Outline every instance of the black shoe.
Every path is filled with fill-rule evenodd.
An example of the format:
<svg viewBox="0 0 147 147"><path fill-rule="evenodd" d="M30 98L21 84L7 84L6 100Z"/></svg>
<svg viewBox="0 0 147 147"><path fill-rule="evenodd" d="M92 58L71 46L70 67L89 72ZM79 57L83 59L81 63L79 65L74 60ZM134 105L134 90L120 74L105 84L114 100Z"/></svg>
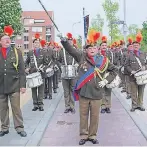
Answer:
<svg viewBox="0 0 147 147"><path fill-rule="evenodd" d="M52 95L51 96L50 94L49 99L52 99Z"/></svg>
<svg viewBox="0 0 147 147"><path fill-rule="evenodd" d="M57 89L54 89L54 93L57 93Z"/></svg>
<svg viewBox="0 0 147 147"><path fill-rule="evenodd" d="M86 139L82 139L79 141L79 145L84 145L85 144L87 140Z"/></svg>
<svg viewBox="0 0 147 147"><path fill-rule="evenodd" d="M70 109L65 109L64 113L69 113Z"/></svg>
<svg viewBox="0 0 147 147"><path fill-rule="evenodd" d="M47 99L48 96L47 95L43 97L45 98L42 99Z"/></svg>
<svg viewBox="0 0 147 147"><path fill-rule="evenodd" d="M122 93L126 92L127 91L123 89L121 92Z"/></svg>
<svg viewBox="0 0 147 147"><path fill-rule="evenodd" d="M22 137L26 137L27 135L28 134L24 131L20 131L22 132L16 132Z"/></svg>
<svg viewBox="0 0 147 147"><path fill-rule="evenodd" d="M33 111L37 111L38 109L38 107L35 107L31 110Z"/></svg>
<svg viewBox="0 0 147 147"><path fill-rule="evenodd" d="M0 137L3 137L4 135L9 133L8 129L7 131L0 131Z"/></svg>
<svg viewBox="0 0 147 147"><path fill-rule="evenodd" d="M96 139L87 139L90 141L94 144L99 144L98 140Z"/></svg>
<svg viewBox="0 0 147 147"><path fill-rule="evenodd" d="M76 114L74 113L76 112L74 108L73 109L71 108L70 110L72 114Z"/></svg>
<svg viewBox="0 0 147 147"><path fill-rule="evenodd" d="M131 96L127 96L126 99L131 99Z"/></svg>
<svg viewBox="0 0 147 147"><path fill-rule="evenodd" d="M141 111L145 111L145 108L141 107L136 108Z"/></svg>
<svg viewBox="0 0 147 147"><path fill-rule="evenodd" d="M101 113L105 113L107 111L105 109L101 109Z"/></svg>
<svg viewBox="0 0 147 147"><path fill-rule="evenodd" d="M133 108L129 111L133 112L137 109Z"/></svg>
<svg viewBox="0 0 147 147"><path fill-rule="evenodd" d="M44 111L43 107L39 107L39 111Z"/></svg>
<svg viewBox="0 0 147 147"><path fill-rule="evenodd" d="M106 108L105 112L106 110L106 113L111 113L111 112L110 108Z"/></svg>

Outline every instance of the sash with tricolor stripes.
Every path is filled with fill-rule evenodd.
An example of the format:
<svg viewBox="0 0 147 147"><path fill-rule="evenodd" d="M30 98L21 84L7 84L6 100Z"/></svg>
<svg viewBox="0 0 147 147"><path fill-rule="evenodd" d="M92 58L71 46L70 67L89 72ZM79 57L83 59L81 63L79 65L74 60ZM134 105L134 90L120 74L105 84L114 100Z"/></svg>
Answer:
<svg viewBox="0 0 147 147"><path fill-rule="evenodd" d="M100 77L99 78L102 80L103 79L100 74L101 73L102 73L107 69L109 61L107 57L101 56L96 58L99 58L97 64L96 63L95 67L91 67L86 73L82 75L78 81L77 80L76 84L74 88L73 95L75 101L78 101L79 99L79 91L89 80L93 79L96 75Z"/></svg>

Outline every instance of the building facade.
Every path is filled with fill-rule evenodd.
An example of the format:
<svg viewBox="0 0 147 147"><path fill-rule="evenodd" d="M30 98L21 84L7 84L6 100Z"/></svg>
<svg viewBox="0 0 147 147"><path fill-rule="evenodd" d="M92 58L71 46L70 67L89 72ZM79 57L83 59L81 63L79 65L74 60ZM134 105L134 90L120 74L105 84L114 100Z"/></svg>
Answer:
<svg viewBox="0 0 147 147"><path fill-rule="evenodd" d="M22 35L23 36L16 36L15 45L16 46L21 46L22 49L23 47L24 54L28 54L27 53L33 46L32 47L34 37L36 32L40 34L41 38L41 39L45 39L48 42L52 40L54 41L55 37L55 31L52 23L45 11L23 11L22 16L22 22L24 26L24 31ZM49 14L52 19L54 20L54 15L53 11L48 11Z"/></svg>

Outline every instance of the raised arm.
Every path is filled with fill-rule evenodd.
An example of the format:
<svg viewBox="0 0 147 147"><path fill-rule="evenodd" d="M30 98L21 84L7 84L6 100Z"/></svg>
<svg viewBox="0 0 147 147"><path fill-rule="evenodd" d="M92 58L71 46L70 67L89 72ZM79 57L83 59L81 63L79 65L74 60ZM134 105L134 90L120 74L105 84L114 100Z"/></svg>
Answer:
<svg viewBox="0 0 147 147"><path fill-rule="evenodd" d="M65 50L78 62L80 62L82 54L83 54L82 50L75 49L73 46L72 47L68 41L61 41L62 44Z"/></svg>

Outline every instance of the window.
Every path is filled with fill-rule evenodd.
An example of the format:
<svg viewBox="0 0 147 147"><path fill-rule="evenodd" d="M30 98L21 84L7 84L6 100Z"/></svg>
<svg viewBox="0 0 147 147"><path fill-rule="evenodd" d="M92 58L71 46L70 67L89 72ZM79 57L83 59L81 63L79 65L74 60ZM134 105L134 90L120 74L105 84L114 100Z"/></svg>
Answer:
<svg viewBox="0 0 147 147"><path fill-rule="evenodd" d="M26 19L26 18L23 20L24 22L23 21L24 25L29 25L34 24L34 19Z"/></svg>
<svg viewBox="0 0 147 147"><path fill-rule="evenodd" d="M46 41L49 42L50 42L51 38L51 36L46 36Z"/></svg>
<svg viewBox="0 0 147 147"><path fill-rule="evenodd" d="M51 28L46 28L46 34L51 34Z"/></svg>
<svg viewBox="0 0 147 147"><path fill-rule="evenodd" d="M24 29L24 33L28 33L29 31L29 27L25 27Z"/></svg>
<svg viewBox="0 0 147 147"><path fill-rule="evenodd" d="M29 45L28 44L24 44L24 49L28 49L29 47Z"/></svg>
<svg viewBox="0 0 147 147"><path fill-rule="evenodd" d="M42 32L42 27L32 27L32 32Z"/></svg>
<svg viewBox="0 0 147 147"><path fill-rule="evenodd" d="M44 23L46 21L44 20L34 20L34 23Z"/></svg>
<svg viewBox="0 0 147 147"><path fill-rule="evenodd" d="M24 41L29 41L29 37L28 36L24 36Z"/></svg>

